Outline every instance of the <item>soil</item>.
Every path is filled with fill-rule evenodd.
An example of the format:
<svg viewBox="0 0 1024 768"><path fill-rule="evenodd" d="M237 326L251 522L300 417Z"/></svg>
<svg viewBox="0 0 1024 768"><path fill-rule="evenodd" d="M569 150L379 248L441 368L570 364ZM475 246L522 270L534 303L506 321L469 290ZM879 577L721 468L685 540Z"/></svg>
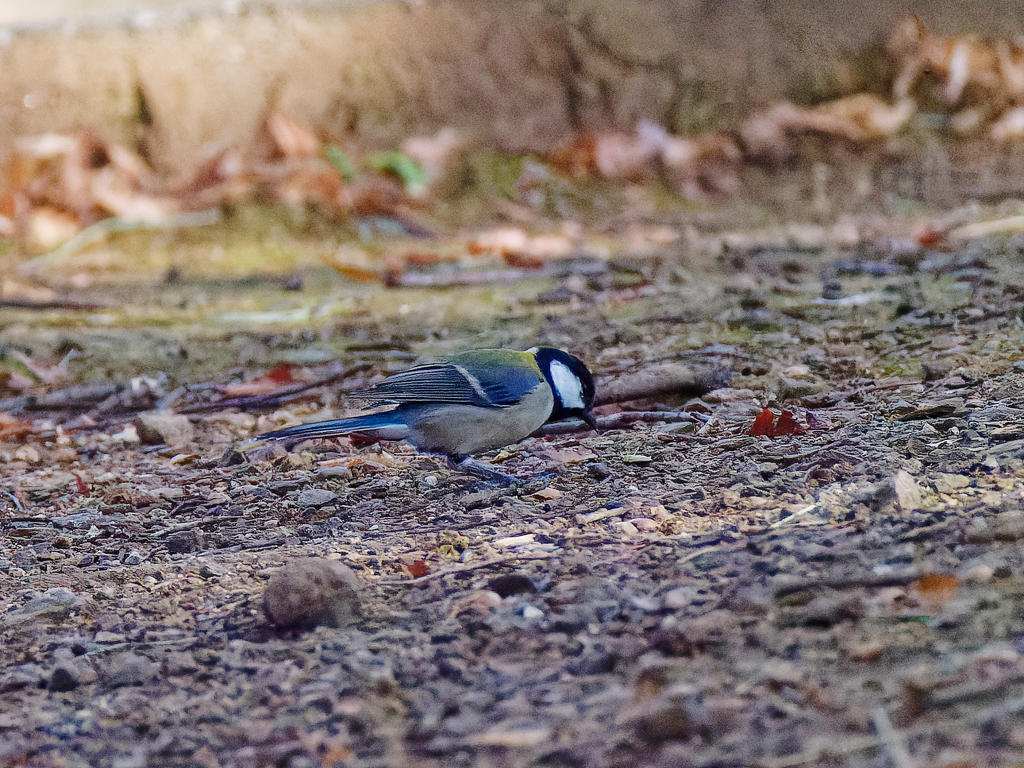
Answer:
<svg viewBox="0 0 1024 768"><path fill-rule="evenodd" d="M144 323L114 329L91 308L51 315L6 309L3 343L35 360L67 360L69 381L3 400L17 421L0 447L0 639L0 765L7 766L704 766L893 766L1024 766L1024 365L1021 361L1024 241L1013 235L953 244L941 251L883 238L850 252L828 245L733 238L715 260L696 262L670 244L587 280L575 275L496 289L409 290L314 328L236 324L227 330ZM307 444L292 452L243 442L267 428L335 413L341 393L423 355L481 346L527 346L540 342L572 349L607 383L665 362L686 363L727 385L601 407L605 417L632 411L663 414L627 427L534 437L489 458L521 481L504 489L459 473L402 445ZM230 388L284 361L317 386L277 401L223 402ZM311 591L309 620L270 624L263 592L281 573ZM133 305L144 308L176 292L198 302L190 288L170 285L137 290ZM749 434L765 407L780 417L773 436ZM324 580L307 557L346 564Z"/></svg>

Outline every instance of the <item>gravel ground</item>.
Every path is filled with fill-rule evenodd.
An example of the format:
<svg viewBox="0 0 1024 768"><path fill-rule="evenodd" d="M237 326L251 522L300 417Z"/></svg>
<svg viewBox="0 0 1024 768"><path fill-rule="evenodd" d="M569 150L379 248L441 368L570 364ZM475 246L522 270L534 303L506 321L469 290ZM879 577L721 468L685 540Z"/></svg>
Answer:
<svg viewBox="0 0 1024 768"><path fill-rule="evenodd" d="M658 362L681 362L732 374L731 385L695 397L680 394L604 407L604 416L633 409L694 417L531 439L495 457L521 483L498 489L399 446L308 445L293 451L238 452L240 441L273 424L335 406L325 386L269 415L215 407L185 415L203 393L198 386L173 405L180 413L71 421L66 411L25 411L27 428L1 444L0 633L0 765L5 766L701 766L894 766L898 768L1024 766L1024 414L1021 243L1013 238L970 243L947 253L877 249L839 256L760 247L737 251L709 276L656 275L643 287L563 285L524 315L537 340L573 348L609 381ZM356 385L395 359L351 352L338 386ZM773 436L749 434L764 407L792 413L796 426ZM412 343L417 351L475 345L480 333Z"/></svg>

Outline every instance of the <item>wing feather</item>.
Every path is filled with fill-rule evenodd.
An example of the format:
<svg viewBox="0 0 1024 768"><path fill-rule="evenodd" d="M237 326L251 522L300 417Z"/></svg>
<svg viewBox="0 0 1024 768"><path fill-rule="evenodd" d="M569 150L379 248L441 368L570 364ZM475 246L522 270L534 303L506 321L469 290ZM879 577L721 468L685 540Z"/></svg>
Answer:
<svg viewBox="0 0 1024 768"><path fill-rule="evenodd" d="M531 354L509 350L475 350L453 356L445 361L415 366L406 371L395 374L376 385L351 395L374 403L451 403L490 407L499 407L511 405L519 401L523 395L545 381Z"/></svg>

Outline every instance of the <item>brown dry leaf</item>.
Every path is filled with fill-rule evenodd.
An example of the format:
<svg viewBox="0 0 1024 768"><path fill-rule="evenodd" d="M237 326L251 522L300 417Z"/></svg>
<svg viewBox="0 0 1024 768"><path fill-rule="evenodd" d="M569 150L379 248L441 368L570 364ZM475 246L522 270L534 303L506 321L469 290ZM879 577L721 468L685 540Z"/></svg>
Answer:
<svg viewBox="0 0 1024 768"><path fill-rule="evenodd" d="M961 581L953 574L946 573L942 574L925 574L915 582L915 587L922 597L931 602L941 604L949 602L955 598Z"/></svg>
<svg viewBox="0 0 1024 768"><path fill-rule="evenodd" d="M938 80L942 99L955 106L971 94L1000 109L1008 102L1020 102L1024 97L1024 48L1012 41L1004 39L985 39L973 33L949 37L932 34L915 15L910 14L899 23L887 42L887 50L900 69L892 89L898 100L910 94L923 75Z"/></svg>
<svg viewBox="0 0 1024 768"><path fill-rule="evenodd" d="M549 447L537 452L540 457L564 464L568 464L597 459L597 455L589 449L584 447Z"/></svg>
<svg viewBox="0 0 1024 768"><path fill-rule="evenodd" d="M241 155L237 148L229 148L219 150L199 163L184 182L169 186L181 200L183 208L198 209L239 201L252 191L253 179L246 171Z"/></svg>
<svg viewBox="0 0 1024 768"><path fill-rule="evenodd" d="M310 159L261 169L263 177L269 180L272 197L283 204L296 208L301 208L311 204L328 214L347 212L351 207L352 201L347 189L337 170L325 160Z"/></svg>
<svg viewBox="0 0 1024 768"><path fill-rule="evenodd" d="M646 180L662 170L674 184L677 192L690 199L700 199L707 194L734 191L740 183L734 168L740 159L739 149L734 140L725 134L716 132L693 137L674 136L658 124L640 120L634 133L611 131L593 134L583 134L558 149L549 156L549 162L555 167L575 177L596 176L611 179Z"/></svg>
<svg viewBox="0 0 1024 768"><path fill-rule="evenodd" d="M891 137L905 126L916 110L916 104L911 98L904 98L892 105L875 95L860 93L805 109L786 101L776 103L748 117L740 127L740 137L747 155L781 160L790 153L790 136L806 133L819 133L842 138L857 143Z"/></svg>
<svg viewBox="0 0 1024 768"><path fill-rule="evenodd" d="M9 278L4 278L0 283L0 298L9 301L22 301L40 303L53 302L58 298L58 294L51 289L36 285L32 285Z"/></svg>
<svg viewBox="0 0 1024 768"><path fill-rule="evenodd" d="M7 442L24 439L37 431L37 424L33 421L20 419L4 412L0 412L0 440Z"/></svg>
<svg viewBox="0 0 1024 768"><path fill-rule="evenodd" d="M419 578L428 575L430 572L430 568L423 559L416 559L409 565L402 564L402 568L410 578Z"/></svg>
<svg viewBox="0 0 1024 768"><path fill-rule="evenodd" d="M279 113L273 113L266 119L266 127L278 151L284 157L288 159L306 159L313 158L319 155L321 150L321 142L309 131L302 127L295 121Z"/></svg>
<svg viewBox="0 0 1024 768"><path fill-rule="evenodd" d="M1015 107L1004 112L1000 118L993 122L989 129L989 135L992 140L998 142L1004 142L1024 136L1024 107Z"/></svg>
<svg viewBox="0 0 1024 768"><path fill-rule="evenodd" d="M539 501L549 501L556 500L562 497L562 493L556 489L548 487L531 494L530 498Z"/></svg>
<svg viewBox="0 0 1024 768"><path fill-rule="evenodd" d="M629 134L609 132L598 134L594 137L594 167L598 175L611 179L625 179L639 181L648 178L656 168L656 161L661 157L662 145L661 137L650 132L641 130L634 134Z"/></svg>
<svg viewBox="0 0 1024 768"><path fill-rule="evenodd" d="M94 173L91 189L94 205L106 213L126 219L151 223L159 223L182 210L178 201L170 197L154 196L141 192L131 178L111 165Z"/></svg>
<svg viewBox="0 0 1024 768"><path fill-rule="evenodd" d="M363 282L373 282L381 280L382 276L381 266L365 251L353 245L343 245L335 251L323 254L322 259L326 264L350 279Z"/></svg>
<svg viewBox="0 0 1024 768"><path fill-rule="evenodd" d="M42 457L39 451L35 446L26 444L19 447L14 451L14 458L21 461L24 461L30 464L35 464L40 462Z"/></svg>
<svg viewBox="0 0 1024 768"><path fill-rule="evenodd" d="M741 159L740 149L732 138L722 133L711 133L693 138L666 136L661 150L661 160L667 174L673 181L678 192L689 200L701 199L708 193L729 193L737 190L741 182L735 168Z"/></svg>
<svg viewBox="0 0 1024 768"><path fill-rule="evenodd" d="M519 228L497 228L481 234L467 244L467 251L473 256L491 255L500 257L512 266L531 268L540 268L546 260L568 257L574 250L574 242L569 236L559 233L544 234L531 236Z"/></svg>
<svg viewBox="0 0 1024 768"><path fill-rule="evenodd" d="M62 211L49 206L41 206L35 208L28 214L25 235L25 239L29 247L37 250L48 251L53 249L66 242L76 235L80 229L78 217L71 213Z"/></svg>

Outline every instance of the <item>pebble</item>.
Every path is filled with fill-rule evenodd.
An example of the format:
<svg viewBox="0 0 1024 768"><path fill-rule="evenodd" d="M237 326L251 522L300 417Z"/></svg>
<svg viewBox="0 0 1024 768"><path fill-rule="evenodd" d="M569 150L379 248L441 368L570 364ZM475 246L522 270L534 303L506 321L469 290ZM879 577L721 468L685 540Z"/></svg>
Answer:
<svg viewBox="0 0 1024 768"><path fill-rule="evenodd" d="M123 561L125 565L138 565L142 563L144 557L137 551L132 549L125 557Z"/></svg>
<svg viewBox="0 0 1024 768"><path fill-rule="evenodd" d="M47 686L49 690L57 692L65 692L73 690L78 687L80 683L79 678L75 670L68 666L61 665L55 668L51 674L50 679Z"/></svg>
<svg viewBox="0 0 1024 768"><path fill-rule="evenodd" d="M67 616L74 610L92 607L90 599L78 595L66 587L55 587L44 591L34 593L34 597L18 609L9 612L0 617L0 623L6 626L12 626L36 619L45 618L49 620L57 620Z"/></svg>
<svg viewBox="0 0 1024 768"><path fill-rule="evenodd" d="M139 439L143 444L154 445L164 444L174 448L183 448L189 445L195 438L195 431L193 426L186 416L164 411L153 411L139 414L133 422Z"/></svg>
<svg viewBox="0 0 1024 768"><path fill-rule="evenodd" d="M108 660L106 671L106 682L112 687L117 687L141 685L155 678L159 670L159 666L147 657L130 652L117 653Z"/></svg>
<svg viewBox="0 0 1024 768"><path fill-rule="evenodd" d="M639 704L625 715L624 719L631 724L641 738L647 742L659 743L670 740L691 738L695 732L695 722L685 703L666 698L659 697Z"/></svg>
<svg viewBox="0 0 1024 768"><path fill-rule="evenodd" d="M306 507L320 507L330 503L337 498L337 494L324 489L309 488L300 492L297 499L299 505Z"/></svg>
<svg viewBox="0 0 1024 768"><path fill-rule="evenodd" d="M47 684L47 688L52 691L61 692L71 691L84 684L95 682L98 676L88 657L75 655L71 648L58 648L54 653L54 665Z"/></svg>
<svg viewBox="0 0 1024 768"><path fill-rule="evenodd" d="M639 531L644 532L652 532L657 530L659 525L656 521L649 518L644 518L631 518L629 522Z"/></svg>
<svg viewBox="0 0 1024 768"><path fill-rule="evenodd" d="M206 543L205 538L201 531L194 529L189 530L179 531L168 536L165 541L165 545L169 553L175 554L201 551L206 548Z"/></svg>
<svg viewBox="0 0 1024 768"><path fill-rule="evenodd" d="M309 628L320 625L337 627L345 625L358 616L359 608L357 589L358 579L348 567L337 561L314 558L303 558L289 562L274 574L264 593L263 611L271 624L283 628Z"/></svg>
<svg viewBox="0 0 1024 768"><path fill-rule="evenodd" d="M199 665L192 653L181 651L168 653L164 659L163 666L163 671L166 676L177 676L193 674L199 670Z"/></svg>
<svg viewBox="0 0 1024 768"><path fill-rule="evenodd" d="M696 587L690 586L681 586L671 590L664 595L664 608L671 610L675 610L687 607L696 597L698 591Z"/></svg>
<svg viewBox="0 0 1024 768"><path fill-rule="evenodd" d="M0 676L0 693L27 688L37 688L43 680L43 676L40 667L32 662L13 667Z"/></svg>

